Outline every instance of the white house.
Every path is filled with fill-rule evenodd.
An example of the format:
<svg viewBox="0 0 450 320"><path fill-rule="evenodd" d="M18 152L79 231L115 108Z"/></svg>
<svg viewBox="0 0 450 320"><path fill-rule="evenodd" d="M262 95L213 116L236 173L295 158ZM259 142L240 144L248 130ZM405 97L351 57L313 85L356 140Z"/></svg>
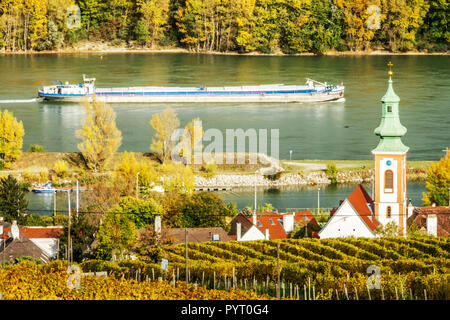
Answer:
<svg viewBox="0 0 450 320"><path fill-rule="evenodd" d="M39 227L41 226L29 226L25 227L20 227L20 232L26 236L30 240L46 253L50 258L56 258L58 253L58 249L59 237L63 232L63 227L61 226Z"/></svg>
<svg viewBox="0 0 450 320"><path fill-rule="evenodd" d="M341 203L337 210L331 213L332 215L327 223L318 234L321 239L326 238L351 237L349 236L371 238L375 237L374 231L379 224L379 223L375 218L373 206L373 201L364 188L359 184L356 189L343 201Z"/></svg>
<svg viewBox="0 0 450 320"><path fill-rule="evenodd" d="M314 217L310 211L303 211L301 212L280 213L274 212L257 212L250 216L246 216L242 213L236 216L231 223L231 228L229 236L238 241L268 240L283 239L289 238L295 227L298 223L305 224L310 228L318 230L318 224Z"/></svg>

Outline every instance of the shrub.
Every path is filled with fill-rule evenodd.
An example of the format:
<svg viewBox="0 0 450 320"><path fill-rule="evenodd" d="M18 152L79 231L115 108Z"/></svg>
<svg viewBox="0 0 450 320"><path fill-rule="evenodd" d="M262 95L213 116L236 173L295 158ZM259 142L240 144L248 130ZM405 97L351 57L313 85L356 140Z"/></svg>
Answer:
<svg viewBox="0 0 450 320"><path fill-rule="evenodd" d="M45 148L43 146L36 144L31 144L29 147L28 152L46 152Z"/></svg>
<svg viewBox="0 0 450 320"><path fill-rule="evenodd" d="M333 184L337 183L337 177L338 169L335 163L329 163L328 165L327 163L326 174Z"/></svg>
<svg viewBox="0 0 450 320"><path fill-rule="evenodd" d="M56 175L61 178L65 176L66 176L68 169L68 164L67 162L63 160L58 160L54 165L53 170L54 170Z"/></svg>

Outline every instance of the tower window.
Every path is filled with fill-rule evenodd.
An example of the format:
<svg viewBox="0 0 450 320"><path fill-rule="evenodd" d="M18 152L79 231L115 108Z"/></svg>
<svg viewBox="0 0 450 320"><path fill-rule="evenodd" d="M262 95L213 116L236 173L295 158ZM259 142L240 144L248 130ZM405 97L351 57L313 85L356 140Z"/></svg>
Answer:
<svg viewBox="0 0 450 320"><path fill-rule="evenodd" d="M392 112L392 106L387 106L387 112Z"/></svg>
<svg viewBox="0 0 450 320"><path fill-rule="evenodd" d="M387 170L385 171L384 188L386 193L392 193L393 191L393 171L391 170Z"/></svg>
<svg viewBox="0 0 450 320"><path fill-rule="evenodd" d="M390 206L388 206L387 209L387 213L386 214L387 218L391 218L391 211L392 211Z"/></svg>

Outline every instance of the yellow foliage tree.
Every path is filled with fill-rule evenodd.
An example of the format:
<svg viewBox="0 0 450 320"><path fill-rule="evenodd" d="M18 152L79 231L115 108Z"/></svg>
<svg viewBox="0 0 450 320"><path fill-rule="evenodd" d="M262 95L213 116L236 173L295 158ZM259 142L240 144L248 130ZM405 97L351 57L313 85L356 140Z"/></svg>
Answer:
<svg viewBox="0 0 450 320"><path fill-rule="evenodd" d="M25 0L24 3L24 9L23 13L24 17L24 39L26 42L29 38L31 48L37 48L38 42L46 38L47 32L47 22L48 0ZM25 50L28 46L25 42Z"/></svg>
<svg viewBox="0 0 450 320"><path fill-rule="evenodd" d="M439 206L445 206L450 205L450 150L440 161L432 164L430 166L427 173L426 186L428 193L423 193L423 197L422 201L424 206L428 206L434 203Z"/></svg>
<svg viewBox="0 0 450 320"><path fill-rule="evenodd" d="M13 161L20 157L23 143L24 129L22 121L19 122L13 115L12 113L5 109L3 112L0 112L0 154L2 155L5 167L8 168Z"/></svg>
<svg viewBox="0 0 450 320"><path fill-rule="evenodd" d="M157 152L163 164L167 160L176 142L171 140L171 136L175 129L177 129L180 123L178 119L174 110L170 108L166 108L161 114L154 114L150 120L150 124L156 132L154 137L152 139L152 143L150 147L151 150Z"/></svg>
<svg viewBox="0 0 450 320"><path fill-rule="evenodd" d="M104 103L98 101L94 99L92 103L84 102L83 105L87 113L87 117L83 121L83 127L76 132L78 138L82 139L82 143L78 144L78 148L81 152L86 162L87 166L95 171L98 171L103 169L121 145L122 139L121 131L117 129L115 120L116 118L116 114L110 106Z"/></svg>
<svg viewBox="0 0 450 320"><path fill-rule="evenodd" d="M137 3L143 16L143 20L146 26L150 33L151 41L152 46L155 41L159 40L163 37L163 33L166 29L168 25L169 15L169 0L138 0Z"/></svg>
<svg viewBox="0 0 450 320"><path fill-rule="evenodd" d="M123 154L121 163L115 168L114 175L115 178L124 178L128 182L135 183L138 172L139 174L139 185L146 186L150 185L157 180L157 173L152 164L147 161L142 160L138 162L135 157L135 154L131 152L124 152Z"/></svg>
<svg viewBox="0 0 450 320"><path fill-rule="evenodd" d="M183 192L191 192L194 188L194 175L190 167L185 166L181 164L164 164L159 168L159 172L161 176L161 180L163 181L163 186L166 192L174 191Z"/></svg>
<svg viewBox="0 0 450 320"><path fill-rule="evenodd" d="M369 5L369 1L367 0L335 0L336 5L341 9L345 16L344 20L347 27L346 32L347 43L351 50L359 50L368 48L370 41L374 36L374 31L368 28L367 23L369 16L367 9ZM378 1L372 1L370 4L379 5Z"/></svg>
<svg viewBox="0 0 450 320"><path fill-rule="evenodd" d="M67 162L63 160L58 160L54 165L53 170L54 170L56 175L61 178L65 176L68 170L68 166L69 167Z"/></svg>
<svg viewBox="0 0 450 320"><path fill-rule="evenodd" d="M204 134L204 132L202 128L202 124L200 118L195 118L190 122L186 125L185 130L180 142L181 148L179 153L181 157L185 157L188 163L193 163L194 161L195 152L201 152L203 145L200 143ZM202 158L196 160L201 162L197 164L202 164Z"/></svg>

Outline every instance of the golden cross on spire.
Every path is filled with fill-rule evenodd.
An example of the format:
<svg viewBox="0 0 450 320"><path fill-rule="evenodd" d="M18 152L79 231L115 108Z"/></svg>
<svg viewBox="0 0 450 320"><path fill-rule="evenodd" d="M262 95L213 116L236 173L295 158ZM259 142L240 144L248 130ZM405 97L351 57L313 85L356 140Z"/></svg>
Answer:
<svg viewBox="0 0 450 320"><path fill-rule="evenodd" d="M388 74L390 78L393 74L392 69L391 71L391 67L394 65L390 62L387 64L389 68Z"/></svg>

